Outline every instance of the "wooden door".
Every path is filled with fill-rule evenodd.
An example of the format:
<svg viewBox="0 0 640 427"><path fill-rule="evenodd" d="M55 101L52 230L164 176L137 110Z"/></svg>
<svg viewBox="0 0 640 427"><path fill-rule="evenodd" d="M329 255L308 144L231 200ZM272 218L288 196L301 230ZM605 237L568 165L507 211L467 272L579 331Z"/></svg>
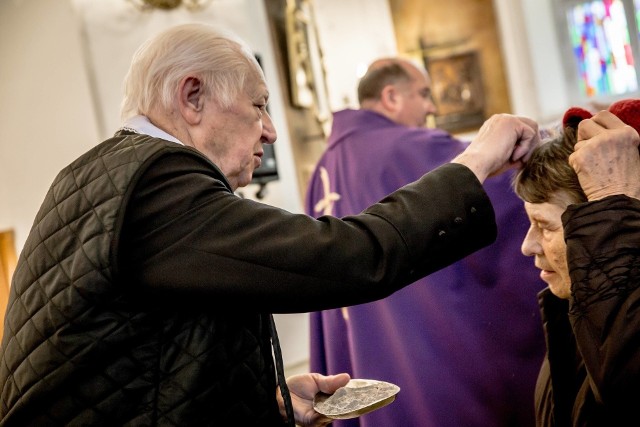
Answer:
<svg viewBox="0 0 640 427"><path fill-rule="evenodd" d="M12 230L7 230L3 231L0 231L0 339L3 333L4 319L7 304L11 279L17 262L17 257L14 240L14 234Z"/></svg>

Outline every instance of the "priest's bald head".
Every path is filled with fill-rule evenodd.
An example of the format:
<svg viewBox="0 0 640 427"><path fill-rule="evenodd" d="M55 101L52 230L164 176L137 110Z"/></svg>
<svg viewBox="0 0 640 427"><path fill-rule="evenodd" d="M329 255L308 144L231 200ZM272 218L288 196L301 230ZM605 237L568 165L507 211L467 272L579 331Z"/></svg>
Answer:
<svg viewBox="0 0 640 427"><path fill-rule="evenodd" d="M396 123L411 127L422 127L426 125L427 116L436 112L436 108L431 97L431 83L428 75L425 70L417 66L408 60L400 58L381 58L372 63L358 84L358 98L362 109L371 110L383 115Z"/></svg>

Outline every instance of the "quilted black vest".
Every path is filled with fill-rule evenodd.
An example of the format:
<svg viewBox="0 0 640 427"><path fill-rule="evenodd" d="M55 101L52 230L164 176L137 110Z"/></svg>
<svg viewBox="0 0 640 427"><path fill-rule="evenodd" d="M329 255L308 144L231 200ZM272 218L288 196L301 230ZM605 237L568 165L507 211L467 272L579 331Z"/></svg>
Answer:
<svg viewBox="0 0 640 427"><path fill-rule="evenodd" d="M0 363L0 426L36 426L77 425L132 426L283 425L275 400L275 374L271 352L268 315L222 314L206 308L148 297L132 290L136 287L117 273L118 242L127 203L139 177L160 156L186 151L205 160L197 151L160 139L122 132L92 149L61 171L54 181L37 215L15 270L5 322ZM212 163L212 168L226 181Z"/></svg>

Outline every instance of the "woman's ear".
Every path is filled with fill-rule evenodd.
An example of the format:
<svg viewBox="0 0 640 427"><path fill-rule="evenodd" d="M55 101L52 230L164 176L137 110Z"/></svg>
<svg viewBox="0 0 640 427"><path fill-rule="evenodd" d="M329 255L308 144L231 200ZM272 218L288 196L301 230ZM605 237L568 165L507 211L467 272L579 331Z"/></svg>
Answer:
<svg viewBox="0 0 640 427"><path fill-rule="evenodd" d="M190 124L198 124L200 121L205 101L204 88L202 81L198 77L188 76L181 81L179 88L179 95L178 99L179 105L179 110L183 118Z"/></svg>

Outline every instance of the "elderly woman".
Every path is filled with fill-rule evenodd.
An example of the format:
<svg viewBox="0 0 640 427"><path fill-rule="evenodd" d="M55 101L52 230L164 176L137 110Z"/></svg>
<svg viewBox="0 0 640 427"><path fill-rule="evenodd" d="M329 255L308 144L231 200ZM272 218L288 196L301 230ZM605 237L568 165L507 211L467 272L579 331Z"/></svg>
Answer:
<svg viewBox="0 0 640 427"><path fill-rule="evenodd" d="M515 192L523 199L531 225L522 245L522 253L532 257L548 287L539 296L547 345L547 354L539 375L536 391L536 417L538 426L640 426L640 412L637 407L640 397L640 269L637 262L640 252L640 161L637 145L640 126L640 99L620 102L593 117L582 109L570 109L564 116L565 134L538 147L514 181ZM634 127L626 126L622 119Z"/></svg>

